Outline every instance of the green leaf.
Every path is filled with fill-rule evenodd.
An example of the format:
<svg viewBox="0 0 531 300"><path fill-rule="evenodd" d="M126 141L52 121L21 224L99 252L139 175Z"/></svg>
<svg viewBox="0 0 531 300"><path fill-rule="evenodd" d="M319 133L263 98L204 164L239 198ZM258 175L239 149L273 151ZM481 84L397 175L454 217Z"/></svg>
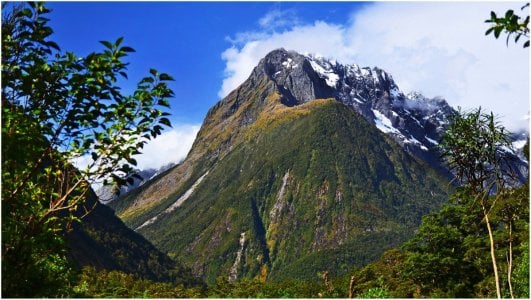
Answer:
<svg viewBox="0 0 531 300"><path fill-rule="evenodd" d="M507 10L505 15L505 19L509 20L512 16L513 16L514 12L513 10Z"/></svg>
<svg viewBox="0 0 531 300"><path fill-rule="evenodd" d="M165 73L161 73L163 74L160 74L159 79L162 81L174 81L174 78L169 75Z"/></svg>
<svg viewBox="0 0 531 300"><path fill-rule="evenodd" d="M123 47L120 49L121 51L129 53L130 52L136 52L133 48L125 46L126 47Z"/></svg>
<svg viewBox="0 0 531 300"><path fill-rule="evenodd" d="M113 49L113 44L111 42L107 41L100 41L100 43L104 45L107 48L111 50Z"/></svg>
<svg viewBox="0 0 531 300"><path fill-rule="evenodd" d="M159 123L165 125L169 127L172 127L171 123L168 118L161 118L159 121Z"/></svg>
<svg viewBox="0 0 531 300"><path fill-rule="evenodd" d="M142 79L140 83L140 84L145 83L153 83L154 81L155 80L151 77L146 77Z"/></svg>
<svg viewBox="0 0 531 300"><path fill-rule="evenodd" d="M165 107L169 107L169 103L168 100L164 99L161 99L158 101L158 105Z"/></svg>
<svg viewBox="0 0 531 300"><path fill-rule="evenodd" d="M150 74L151 74L155 77L159 76L158 75L158 71L155 69L152 68L149 70Z"/></svg>
<svg viewBox="0 0 531 300"><path fill-rule="evenodd" d="M499 38L500 35L502 30L503 30L503 27L497 26L499 27L495 27L494 32L494 34L495 38Z"/></svg>
<svg viewBox="0 0 531 300"><path fill-rule="evenodd" d="M60 51L60 47L57 45L58 44L52 41L48 41L46 44L47 46L52 48L58 51Z"/></svg>

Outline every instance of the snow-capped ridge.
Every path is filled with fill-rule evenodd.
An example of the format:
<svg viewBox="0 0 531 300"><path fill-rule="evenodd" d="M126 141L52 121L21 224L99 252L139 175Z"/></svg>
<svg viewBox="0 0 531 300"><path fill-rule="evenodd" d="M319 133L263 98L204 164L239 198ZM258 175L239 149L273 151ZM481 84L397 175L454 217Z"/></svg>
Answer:
<svg viewBox="0 0 531 300"><path fill-rule="evenodd" d="M428 98L418 91L407 92L402 91L391 75L384 70L377 67L361 67L356 64L342 64L336 60L316 54L300 54L294 51L289 51L282 49L278 49L271 52L264 58L253 72L257 77L263 69L268 77L275 82L277 91L282 95L284 104L290 106L297 105L317 99L333 98L360 114L370 123L393 139L409 153L424 160L437 169L446 170L441 164L438 152L438 144L449 125L452 117L456 112L443 97Z"/></svg>

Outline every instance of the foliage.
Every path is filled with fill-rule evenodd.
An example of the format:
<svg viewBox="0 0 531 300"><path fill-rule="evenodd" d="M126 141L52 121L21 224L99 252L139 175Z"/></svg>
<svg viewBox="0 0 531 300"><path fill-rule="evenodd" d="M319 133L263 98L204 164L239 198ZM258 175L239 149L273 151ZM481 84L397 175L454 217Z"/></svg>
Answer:
<svg viewBox="0 0 531 300"><path fill-rule="evenodd" d="M162 109L168 107L168 98L174 94L166 84L172 77L150 69L150 76L142 79L131 96L124 96L117 85L118 75L127 78L125 58L134 49L122 45L122 37L114 43L103 41L105 49L80 58L71 52L61 53L58 45L49 39L53 32L45 15L50 12L43 3L25 3L9 6L2 2L2 218L2 295L8 297L65 296L72 273L66 259L62 232L78 219L77 211L89 212L92 207L85 207L85 199L92 183L112 181L121 186L132 180L132 167L136 162L134 157L149 139L159 136L163 126L171 126ZM72 163L81 159L89 160L87 167L75 169Z"/></svg>
<svg viewBox="0 0 531 300"><path fill-rule="evenodd" d="M530 298L529 288L530 284L529 279L529 272L530 268L529 263L529 242L524 242L521 246L521 252L522 254L516 262L516 267L514 273L513 282L515 286L515 296L518 298Z"/></svg>
<svg viewBox="0 0 531 300"><path fill-rule="evenodd" d="M468 263L466 259L470 237L476 236L478 227L476 224L481 220L481 214L473 207L465 205L450 205L444 205L439 212L427 215L423 219L423 223L414 238L404 244L404 248L408 253L403 265L404 277L411 280L417 287L416 296L427 295L438 297L472 297L473 285L478 279L478 271L473 264Z"/></svg>
<svg viewBox="0 0 531 300"><path fill-rule="evenodd" d="M506 44L508 45L511 35L514 35L514 42L517 43L521 37L527 38L523 45L524 48L529 47L530 42L529 39L529 14L521 21L522 17L515 14L513 10L507 10L504 16L498 17L495 12L491 11L491 18L485 21L487 23L492 23L492 26L486 31L485 35L494 34L495 38L499 38L500 34L503 32L507 34ZM526 3L520 10L528 9L530 4Z"/></svg>
<svg viewBox="0 0 531 300"><path fill-rule="evenodd" d="M402 298L419 297L452 298L491 298L496 295L489 253L489 240L486 233L486 229L480 222L483 216L481 209L470 201L463 201L462 197L469 197L465 189L459 189L439 211L431 213L425 216L420 227L415 235L399 249L393 249L384 253L380 259L354 272L354 295L361 295L370 289L385 288L389 291L391 297ZM529 260L528 238L529 234L528 222L529 210L528 186L522 186L498 199L500 207L512 206L517 213L513 219L514 223L512 239L514 248L515 266L513 285L515 298L527 298L529 282L528 272ZM500 270L506 271L508 266L507 260L509 248L504 211L501 209L492 211L492 226L496 229L493 234L497 239L496 255ZM501 289L503 297L510 297L507 277L503 271L501 277Z"/></svg>
<svg viewBox="0 0 531 300"><path fill-rule="evenodd" d="M496 242L494 238L491 212L498 207L496 203L510 191L508 187L517 183L516 177L506 154L506 148L511 152L512 146L509 133L497 121L492 112L488 114L484 113L479 108L469 112L458 112L454 117L448 129L443 136L441 143L442 155L448 166L454 172L456 180L463 184L460 200L477 206L481 209L482 217L478 222L485 222L489 239L491 258L497 297L501 298L500 278L496 256ZM512 240L510 228L509 233L509 255L508 277L510 293L513 293L511 286ZM509 219L515 213L511 210L510 214ZM508 222L509 227L512 226L512 222Z"/></svg>
<svg viewBox="0 0 531 300"><path fill-rule="evenodd" d="M449 168L453 171L458 181L470 188L472 193L487 196L502 189L508 182L513 177L512 170L504 154L504 149L512 149L510 134L498 122L492 112L488 114L483 112L480 108L468 112L460 111L452 119L450 127L443 136L441 144L442 156Z"/></svg>
<svg viewBox="0 0 531 300"><path fill-rule="evenodd" d="M157 282L140 278L118 271L98 271L92 267L85 267L80 275L77 283L73 289L75 296L85 298L204 298L204 290L200 287L186 287L180 284Z"/></svg>
<svg viewBox="0 0 531 300"><path fill-rule="evenodd" d="M100 270L104 269L120 271L141 278L161 282L169 282L181 284L187 287L202 285L201 281L193 276L189 269L174 261L157 249L140 235L126 227L110 208L101 204L97 204L92 212L84 218L83 222L74 224L73 230L68 233L67 238L69 248L68 255L75 262L77 267L92 266ZM97 201L96 196L92 193L87 201Z"/></svg>
<svg viewBox="0 0 531 300"><path fill-rule="evenodd" d="M243 279L234 283L229 283L226 277L218 277L215 284L208 288L208 297L213 298L314 298L321 297L332 298L343 297L337 294L333 295L328 293L324 283L317 283L313 281L303 280L288 280L280 282L262 282L258 279Z"/></svg>
<svg viewBox="0 0 531 300"><path fill-rule="evenodd" d="M366 292L358 296L358 298L365 298L363 299L372 298L370 299L379 298L390 298L390 294L388 290L384 288L369 288Z"/></svg>
<svg viewBox="0 0 531 300"><path fill-rule="evenodd" d="M294 278L317 281L316 272L330 271L330 277L349 273L353 266L361 266L376 259L382 252L407 240L420 223L422 214L437 208L446 199L449 192L448 182L428 167L412 158L359 115L338 102L324 101L314 106L305 106L308 112L302 115L298 115L299 108L286 108L282 113L283 119L274 125L260 128L249 125L258 134L252 139L238 144L221 160L212 165L207 162L208 156L198 160L187 182L149 211L124 221L134 228L158 215L156 223L138 230L161 249L173 253L211 284L222 274L227 274L234 264L238 250L240 234L244 232L246 237L241 256L241 262L237 267L238 278L264 277L269 281L280 281ZM162 213L192 186L208 170L208 174L184 203L170 214Z"/></svg>

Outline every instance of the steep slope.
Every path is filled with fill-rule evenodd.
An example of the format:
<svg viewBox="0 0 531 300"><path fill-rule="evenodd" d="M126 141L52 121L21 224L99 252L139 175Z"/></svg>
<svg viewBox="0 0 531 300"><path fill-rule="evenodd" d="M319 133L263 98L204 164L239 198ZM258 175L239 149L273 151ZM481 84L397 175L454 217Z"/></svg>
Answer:
<svg viewBox="0 0 531 300"><path fill-rule="evenodd" d="M156 248L152 244L139 234L128 228L114 213L111 209L97 202L95 194L91 191L87 200L87 207L94 207L90 214L83 218L83 222L74 224L73 229L66 235L69 247L69 255L72 262L79 267L92 266L100 270L117 270L143 278L160 281L168 281L180 283L187 285L194 285L202 283L199 279L193 276L190 270L175 262ZM83 216L84 210L80 208L78 214Z"/></svg>
<svg viewBox="0 0 531 300"><path fill-rule="evenodd" d="M204 172L214 163L225 156L236 145L242 142L242 133L255 123L260 112L273 110L266 99L275 95L284 107L291 107L316 99L332 98L361 114L368 122L374 125L382 132L394 139L404 150L426 162L445 176L450 176L445 166L441 164L437 147L441 136L455 111L441 98L429 99L418 93L405 94L400 91L390 75L378 68L361 68L356 65L343 65L322 58L301 55L295 52L279 49L273 51L261 60L244 83L210 109L189 154L184 162L157 180L151 182L125 199L110 205L117 206L117 213L126 221L147 214L164 199L175 197L180 189L193 184L192 173L200 169ZM519 171L520 179L526 179L528 163L514 153L509 153L513 158L515 169Z"/></svg>
<svg viewBox="0 0 531 300"><path fill-rule="evenodd" d="M234 279L258 276L263 279L276 280L287 278L315 278L316 272L326 270L332 273L341 273L378 257L382 251L407 239L418 225L422 215L436 208L447 199L449 188L446 169L439 163L436 145L454 111L443 99L428 99L419 94L404 95L388 74L381 70L342 65L323 59L280 49L270 53L255 67L248 80L209 110L191 150L184 162L112 204L126 224L146 237L162 250L178 257L191 266L195 274L203 276L212 283L219 274Z"/></svg>
<svg viewBox="0 0 531 300"><path fill-rule="evenodd" d="M318 271L329 270L333 273L345 272L354 265L361 265L378 257L384 249L400 243L410 236L423 214L439 206L447 197L447 183L427 167L404 152L392 141L368 123L359 115L338 102L331 100L317 100L293 107L283 107L278 96L265 99L275 109L262 111L256 122L243 133L242 141L220 160L206 171L194 173L190 185L164 200L147 217L128 219L129 224L151 240L157 246L178 256L193 267L194 274L203 276L211 283L218 275L228 275L232 280L246 276L260 276L274 280L285 278L313 278Z"/></svg>

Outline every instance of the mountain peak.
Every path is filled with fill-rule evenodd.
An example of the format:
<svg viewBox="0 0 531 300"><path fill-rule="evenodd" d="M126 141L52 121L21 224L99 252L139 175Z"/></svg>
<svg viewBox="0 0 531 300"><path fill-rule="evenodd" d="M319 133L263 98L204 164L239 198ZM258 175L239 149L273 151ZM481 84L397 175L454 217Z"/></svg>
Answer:
<svg viewBox="0 0 531 300"><path fill-rule="evenodd" d="M433 166L440 168L436 147L439 140L448 123L448 119L455 112L443 98L428 99L419 93L406 94L400 90L390 74L377 67L361 67L355 64L342 64L333 59L328 59L322 56L313 54L302 54L281 48L269 52L254 69L248 81L241 86L249 87L248 82L254 83L267 81L273 84L274 88L270 88L279 94L282 104L289 106L294 106L318 99L324 99L333 98L359 113L368 121L399 143L407 152L427 161Z"/></svg>
<svg viewBox="0 0 531 300"><path fill-rule="evenodd" d="M438 158L438 141L454 111L442 98L429 99L419 94L407 95L402 92L389 74L378 68L362 68L356 65L346 65L315 55L305 55L279 48L266 55L245 82L210 109L188 156L182 164L142 186L138 191L123 199L128 203L117 210L129 224L166 251L171 251L191 267L194 273L213 283L222 273L232 280L246 276L277 279L315 276L315 272L328 268L342 273L341 266L367 257L364 244L380 245L376 251L368 251L372 255L378 254L378 250L400 242L400 238L409 236L420 221L421 216L447 199L449 182L432 169L445 170ZM331 261L329 257L341 257L341 261Z"/></svg>

